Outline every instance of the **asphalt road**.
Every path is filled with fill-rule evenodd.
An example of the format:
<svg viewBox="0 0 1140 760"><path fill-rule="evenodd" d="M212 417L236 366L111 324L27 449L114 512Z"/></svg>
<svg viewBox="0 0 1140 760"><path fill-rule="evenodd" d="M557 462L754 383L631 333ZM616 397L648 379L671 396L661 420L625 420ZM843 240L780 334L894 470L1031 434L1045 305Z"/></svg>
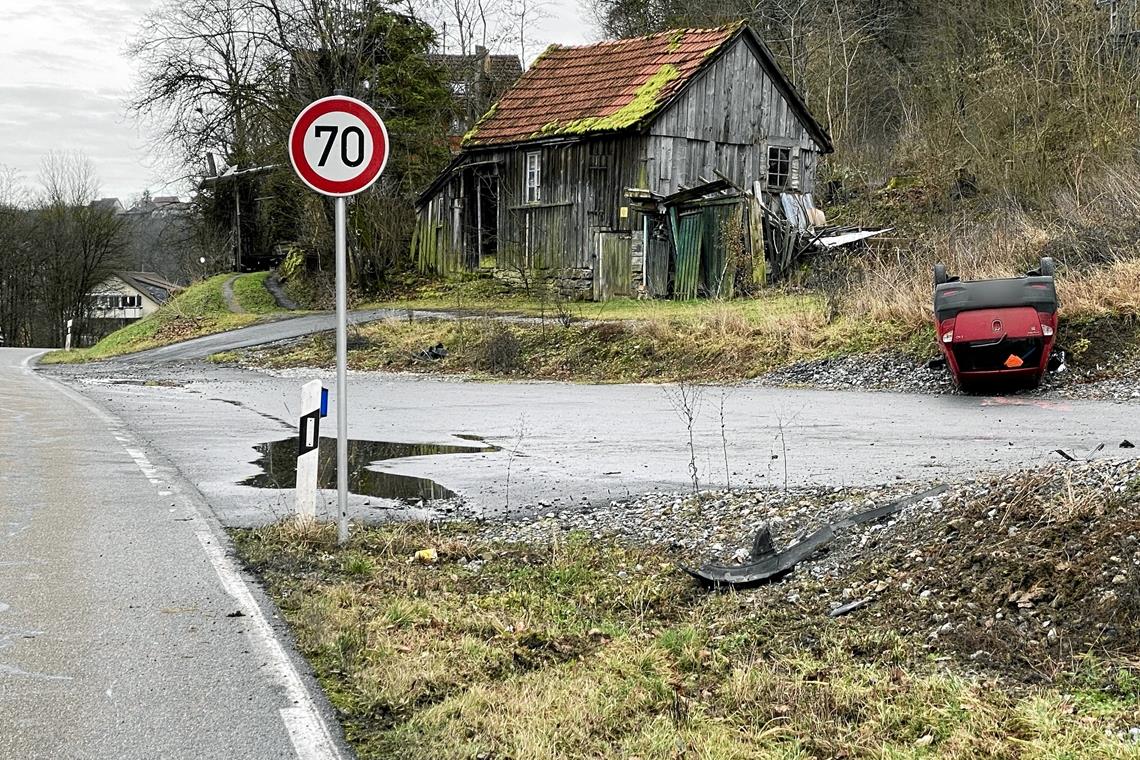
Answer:
<svg viewBox="0 0 1140 760"><path fill-rule="evenodd" d="M300 316L289 316L226 332L209 335L116 358L114 362L129 364L155 364L202 359L215 353L271 343L334 330L336 326L335 312L322 312ZM399 309L351 310L346 317L349 326L387 319L477 319L482 317L468 313ZM516 315L499 316L500 321L519 323L538 322L540 318Z"/></svg>
<svg viewBox="0 0 1140 760"><path fill-rule="evenodd" d="M190 340L119 357L116 361L131 364L147 364L202 359L214 353L270 343L336 329L335 312L322 312L303 316L289 317L252 325L241 329L195 338ZM349 312L349 324L357 324L400 316L407 313L388 309L378 309Z"/></svg>
<svg viewBox="0 0 1140 760"><path fill-rule="evenodd" d="M457 379L350 373L350 437L379 441L464 444L463 436L479 436L503 451L388 460L373 469L431 479L461 495L476 514L492 518L568 509L652 490L683 490L688 487L688 432L663 386L468 382ZM1140 444L1140 404L1013 397L939 396L740 387L705 389L694 429L696 460L702 485L720 488L726 482L725 447L732 486L863 485L905 480L957 479L1057 459L1057 447L1082 457L1104 443L1097 456L1132 456L1136 450L1118 448L1125 438ZM104 364L51 370L123 418L141 439L193 481L226 524L255 524L289 513L292 493L235 485L257 472L255 444L295 434L300 385L311 376L324 377L328 388L334 385L330 372L271 374L194 363L181 366ZM356 517L399 518L409 514L389 500L354 497L351 502ZM335 398L323 433L334 434Z"/></svg>
<svg viewBox="0 0 1140 760"><path fill-rule="evenodd" d="M0 758L15 760L152 760L156 758L292 758L329 760L348 756L321 693L281 635L270 607L236 567L223 532L195 487L141 443L131 429L89 401L23 366L34 352L0 348L0 681Z"/></svg>

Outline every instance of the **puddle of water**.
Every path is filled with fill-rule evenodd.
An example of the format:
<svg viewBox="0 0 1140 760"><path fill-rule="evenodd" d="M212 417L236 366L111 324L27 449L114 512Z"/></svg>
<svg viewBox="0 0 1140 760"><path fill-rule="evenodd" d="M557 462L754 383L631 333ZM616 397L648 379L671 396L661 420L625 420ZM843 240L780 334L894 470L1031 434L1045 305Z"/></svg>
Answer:
<svg viewBox="0 0 1140 760"><path fill-rule="evenodd" d="M354 494L406 501L453 499L457 494L430 479L369 470L369 465L382 461L431 455L499 452L499 447L382 442L350 439L348 443L349 490ZM261 467L262 472L243 481L239 485L261 488L284 489L294 488L296 484L297 437L291 437L255 445L259 458L253 463ZM324 489L336 489L336 438L322 437L319 451L318 486ZM475 436L461 436L468 440L482 440Z"/></svg>

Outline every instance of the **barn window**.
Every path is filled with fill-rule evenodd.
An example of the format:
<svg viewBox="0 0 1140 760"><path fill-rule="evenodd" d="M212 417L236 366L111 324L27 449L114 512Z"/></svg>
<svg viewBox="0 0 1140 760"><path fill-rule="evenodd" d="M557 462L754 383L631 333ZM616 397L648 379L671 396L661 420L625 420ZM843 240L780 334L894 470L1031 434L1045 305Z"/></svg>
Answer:
<svg viewBox="0 0 1140 760"><path fill-rule="evenodd" d="M525 200L526 203L537 203L541 201L541 175L540 152L530 152L526 154L525 173L525 189L526 187Z"/></svg>
<svg viewBox="0 0 1140 760"><path fill-rule="evenodd" d="M782 189L788 187L791 170L791 148L786 147L770 146L768 150L768 164L767 185L771 188Z"/></svg>

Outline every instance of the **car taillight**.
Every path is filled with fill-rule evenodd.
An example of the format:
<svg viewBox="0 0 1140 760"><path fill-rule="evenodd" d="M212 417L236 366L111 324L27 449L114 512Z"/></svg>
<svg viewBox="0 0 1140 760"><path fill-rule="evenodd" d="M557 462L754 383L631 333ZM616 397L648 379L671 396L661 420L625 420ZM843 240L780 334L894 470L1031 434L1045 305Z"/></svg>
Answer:
<svg viewBox="0 0 1140 760"><path fill-rule="evenodd" d="M1047 324L1042 324L1041 327L1043 335L1047 337L1054 335L1054 330L1052 326Z"/></svg>
<svg viewBox="0 0 1140 760"><path fill-rule="evenodd" d="M953 340L953 330L945 332L942 336L942 341L945 343L951 343Z"/></svg>

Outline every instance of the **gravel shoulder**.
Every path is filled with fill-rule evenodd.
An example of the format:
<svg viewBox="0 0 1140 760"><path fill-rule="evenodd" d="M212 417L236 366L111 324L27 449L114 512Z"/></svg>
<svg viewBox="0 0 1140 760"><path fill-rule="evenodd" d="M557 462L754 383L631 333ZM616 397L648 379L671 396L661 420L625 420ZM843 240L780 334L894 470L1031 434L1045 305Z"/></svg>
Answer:
<svg viewBox="0 0 1140 760"><path fill-rule="evenodd" d="M766 374L747 383L770 387L791 387L845 390L887 391L931 395L976 395L956 388L947 369L928 367L926 361L901 353L886 352L870 354L862 354L798 363ZM1047 374L1038 388L1008 391L1005 395L1018 397L1079 399L1124 401L1140 398L1140 360L1122 358L1113 362L1081 367L1069 366L1064 372Z"/></svg>

